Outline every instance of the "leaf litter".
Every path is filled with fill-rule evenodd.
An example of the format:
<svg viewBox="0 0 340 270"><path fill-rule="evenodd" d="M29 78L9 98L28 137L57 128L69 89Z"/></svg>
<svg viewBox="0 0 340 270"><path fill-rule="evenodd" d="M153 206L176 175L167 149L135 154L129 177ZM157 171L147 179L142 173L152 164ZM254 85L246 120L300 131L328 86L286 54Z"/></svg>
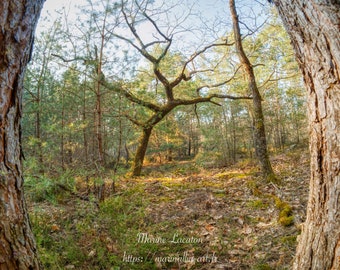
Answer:
<svg viewBox="0 0 340 270"><path fill-rule="evenodd" d="M118 195L128 191L138 184L142 189L130 196L142 196L141 201L147 201L143 214L143 219L140 225L144 232L151 232L157 236L170 231L172 236L179 235L177 241L189 241L190 237L199 243L180 243L175 247L185 251L186 256L202 257L206 254L215 254L216 258L215 262L197 261L184 261L171 264L158 261L148 268L141 263L141 269L290 269L295 251L300 224L305 218L305 211L307 200L309 176L309 162L307 153L300 153L293 163L291 156L283 154L275 156L272 161L275 170L283 182L280 186L264 182L260 174L253 165L240 167L236 165L226 168L216 168L187 174L181 170L181 174L168 172L166 177L153 176L149 174L137 179L120 178L117 184ZM80 258L75 262L65 259L64 269L114 269L130 269L116 263L110 268L99 266L98 252L95 246L100 244L104 246L106 254L115 254L120 257L125 247L114 236L114 229L109 225L110 221L100 220L99 210L84 203L75 205L76 198L70 197L66 203L58 204L43 202L29 204L31 216L47 216L43 222L39 218L39 227L46 227L51 235L51 241L60 242L61 238L80 230L86 231L86 236L73 238L80 250L84 252L86 258ZM286 227L278 223L278 210L274 204L277 197L291 205L295 223ZM169 256L177 252L165 247L159 253L163 256ZM81 228L87 226L83 218L89 219L89 212L93 228ZM150 245L154 250L147 253L153 258L158 252L157 247ZM139 208L134 206L130 211L126 211L126 215L133 215ZM158 170L155 165L152 170ZM133 269L140 269L135 265ZM33 221L33 226L37 226Z"/></svg>

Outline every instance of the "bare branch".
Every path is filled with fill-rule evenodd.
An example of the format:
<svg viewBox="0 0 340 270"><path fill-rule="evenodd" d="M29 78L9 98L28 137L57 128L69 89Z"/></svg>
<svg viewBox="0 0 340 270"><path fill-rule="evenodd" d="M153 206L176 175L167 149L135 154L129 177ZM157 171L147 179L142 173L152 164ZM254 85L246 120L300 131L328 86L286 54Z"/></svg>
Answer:
<svg viewBox="0 0 340 270"><path fill-rule="evenodd" d="M212 94L205 97L199 97L188 100L180 99L175 99L174 101L176 105L176 106L183 105L190 105L207 102L210 102L216 105L221 105L211 100L214 98L224 99L241 100L250 100L253 98L249 96L235 96L223 94Z"/></svg>
<svg viewBox="0 0 340 270"><path fill-rule="evenodd" d="M153 41L149 43L145 44L145 48L147 48L156 44L157 44L167 43L167 41L166 41L157 40Z"/></svg>
<svg viewBox="0 0 340 270"><path fill-rule="evenodd" d="M67 63L81 60L85 62L84 63L87 61L88 61L90 60L83 57L76 57L72 59L67 59L62 56L56 54L52 54L50 55L56 57L60 59L64 62Z"/></svg>
<svg viewBox="0 0 340 270"><path fill-rule="evenodd" d="M167 44L165 48L161 54L157 59L157 63L159 63L166 55L172 43L172 39L170 39Z"/></svg>
<svg viewBox="0 0 340 270"><path fill-rule="evenodd" d="M233 75L228 79L222 82L221 82L214 84L209 84L203 85L197 88L196 91L198 94L200 90L204 88L215 88L219 87L228 83L234 79L238 71L241 67L242 66L238 66Z"/></svg>
<svg viewBox="0 0 340 270"><path fill-rule="evenodd" d="M267 19L254 29L250 29L246 23L243 23L243 22L239 20L239 24L242 24L248 31L248 33L242 37L242 41L243 40L247 37L252 35L260 30L263 26L267 24L268 18Z"/></svg>
<svg viewBox="0 0 340 270"><path fill-rule="evenodd" d="M212 69L210 69L194 70L189 73L189 78L193 75L200 73L210 72L214 72L216 67ZM186 80L186 78L183 79Z"/></svg>
<svg viewBox="0 0 340 270"><path fill-rule="evenodd" d="M169 42L171 42L171 38L170 38L163 33L159 28L155 21L144 11L142 13L144 17L148 19L154 27L159 34L166 40ZM141 9L137 2L136 0L136 3L140 9Z"/></svg>
<svg viewBox="0 0 340 270"><path fill-rule="evenodd" d="M129 115L130 114L124 113L121 115L123 116L133 123L134 124L140 127L144 126L145 125L134 118Z"/></svg>
<svg viewBox="0 0 340 270"><path fill-rule="evenodd" d="M157 59L147 52L144 45L143 44L144 48L141 48L136 45L133 41L127 38L112 32L112 34L113 36L125 41L131 45L140 53L147 59L152 63L158 62L157 61Z"/></svg>
<svg viewBox="0 0 340 270"><path fill-rule="evenodd" d="M258 88L260 89L266 85L271 79L274 74L275 74L276 70L274 69L273 71L267 78Z"/></svg>
<svg viewBox="0 0 340 270"><path fill-rule="evenodd" d="M38 99L38 96L31 91L29 90L30 89L24 86L24 90L28 92L31 96L35 102L38 101L39 97Z"/></svg>
<svg viewBox="0 0 340 270"><path fill-rule="evenodd" d="M121 11L124 17L125 21L129 28L132 33L139 43L143 50L144 46L145 47L140 37L137 32L136 28L134 26L133 22L130 22L126 13L124 9L124 4L122 4Z"/></svg>
<svg viewBox="0 0 340 270"><path fill-rule="evenodd" d="M116 83L117 84L110 84L105 81L101 81L100 83L106 88L115 92L123 94L127 99L136 104L138 104L151 110L155 112L157 112L161 111L161 108L157 105L150 102L148 102L138 98L131 93L127 90L123 89L123 86Z"/></svg>
<svg viewBox="0 0 340 270"><path fill-rule="evenodd" d="M214 98L227 99L238 100L245 99L249 100L254 99L250 96L236 96L221 94L212 94L209 96L207 97Z"/></svg>
<svg viewBox="0 0 340 270"><path fill-rule="evenodd" d="M281 80L290 79L298 76L300 74L296 73L295 73L291 75L283 77L275 78L277 79L272 79L273 74L274 76L275 71L273 71L268 77L258 88L260 89L267 85L267 83L272 82L276 82Z"/></svg>
<svg viewBox="0 0 340 270"><path fill-rule="evenodd" d="M234 44L222 43L214 43L207 46L191 55L191 57L187 60L183 66L182 70L178 77L173 81L169 84L172 88L176 86L183 80L188 80L188 78L185 74L185 71L188 65L193 62L196 58L211 48L221 46L230 46Z"/></svg>

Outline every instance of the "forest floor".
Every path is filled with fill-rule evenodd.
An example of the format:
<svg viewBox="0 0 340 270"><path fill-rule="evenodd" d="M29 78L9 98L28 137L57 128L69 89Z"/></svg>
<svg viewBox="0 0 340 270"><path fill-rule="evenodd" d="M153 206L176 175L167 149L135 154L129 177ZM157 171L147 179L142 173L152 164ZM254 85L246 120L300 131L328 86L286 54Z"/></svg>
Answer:
<svg viewBox="0 0 340 270"><path fill-rule="evenodd" d="M37 197L37 187L28 183L26 190L31 220L36 237L41 260L46 269L103 269L107 270L130 269L229 269L233 270L242 269L290 269L296 246L296 238L299 233L300 224L305 218L309 179L309 157L305 151L296 150L273 156L272 163L277 174L281 180L280 184L264 183L254 163L244 161L227 168L202 168L189 161L159 165L147 166L143 177L132 179L126 176L115 177L115 189L103 202L97 203L95 197L88 196L82 177L74 177L70 191L60 190L55 184L53 193ZM108 187L112 179L107 178Z"/></svg>

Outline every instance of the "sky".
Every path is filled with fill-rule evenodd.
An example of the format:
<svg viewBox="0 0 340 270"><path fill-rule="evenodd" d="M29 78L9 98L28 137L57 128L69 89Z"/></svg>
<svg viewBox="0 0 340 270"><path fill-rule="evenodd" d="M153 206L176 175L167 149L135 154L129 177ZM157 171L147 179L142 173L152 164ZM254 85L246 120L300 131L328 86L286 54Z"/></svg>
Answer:
<svg viewBox="0 0 340 270"><path fill-rule="evenodd" d="M166 3L175 3L180 1L189 5L194 5L195 11L199 11L206 20L212 24L215 17L223 18L225 17L228 21L229 11L229 7L228 0L167 0ZM86 4L87 0L46 0L44 7L42 11L41 18L49 18L52 23L60 15L57 11L61 11L64 6L67 13L69 15L68 21L76 20L76 14L79 13L79 8L76 7ZM254 8L256 13L258 13L262 5L268 5L267 1L263 0L236 0L236 5L239 11L242 7L241 15L249 12L250 8ZM41 22L38 26L38 32L43 28L46 23L45 21L41 20ZM117 1L111 0L113 2Z"/></svg>
<svg viewBox="0 0 340 270"><path fill-rule="evenodd" d="M200 13L205 23L199 22L197 18L192 18L188 20L185 26L188 28L201 23L202 28L208 26L211 30L207 32L207 35L211 33L212 37L215 30L220 37L226 32L227 28L231 29L231 23L228 18L229 14L229 9L228 0L166 0L167 4L175 3L179 1L188 5L188 6L192 5L195 13ZM64 12L68 14L67 19L69 23L76 21L79 14L79 7L86 4L87 0L47 0L42 11L40 23L38 25L37 32L38 34L54 22ZM242 8L242 12L240 12L240 17L250 11L246 6L253 7L258 11L260 4L258 3L262 0L236 0L236 4L239 10ZM195 39L195 34L191 37L189 37L190 33L187 35L183 35L183 38ZM180 14L182 11L183 6L178 5L178 11L174 11ZM143 30L151 32L147 25ZM247 25L253 22L253 20L248 20ZM221 25L221 18L226 20ZM161 0L155 0L156 3ZM65 10L61 11L64 6ZM117 1L111 0L113 3ZM264 0L262 2L267 3ZM253 14L248 13L252 16Z"/></svg>
<svg viewBox="0 0 340 270"><path fill-rule="evenodd" d="M49 13L53 15L55 10L59 10L63 7L70 8L71 11L77 11L76 5L81 5L87 1L85 0L47 0L44 5L43 11L42 12L42 16L47 16L49 11ZM194 1L187 1L189 2L193 2L200 6L206 15L213 16L216 12L216 11L220 9L222 5L227 4L227 1L221 0L198 0Z"/></svg>
<svg viewBox="0 0 340 270"><path fill-rule="evenodd" d="M62 8L63 7L73 7L73 9L75 5L86 1L82 0L56 0L58 1L52 0L47 0L44 4L44 6L42 12L42 16L47 15L47 12L49 12L54 15L54 11Z"/></svg>
<svg viewBox="0 0 340 270"><path fill-rule="evenodd" d="M199 12L204 21L203 23L196 17L192 17L190 21L189 19L184 26L185 29L193 27L194 31L186 31L178 35L171 47L175 48L188 56L225 34L227 32L228 28L231 29L231 23L229 17L229 7L228 0L164 0L168 4L179 2L181 3L175 7L179 9L170 16L175 16L181 14L182 11L179 7L184 3L188 6L192 5L195 13ZM68 14L67 19L68 23L69 23L80 22L79 15L80 11L79 6L85 6L88 0L46 0L41 14L41 18L37 28L37 35L43 31L50 28L53 23L56 19L61 17L64 18L64 12ZM148 26L144 26L141 28L144 32L140 34L145 44L155 40L153 35L151 34L154 29L150 23ZM253 5L259 2L255 0L236 0L237 6L243 11L247 11L246 6L257 7ZM240 17L244 16L245 12L241 12ZM118 1L112 0L107 0L113 3ZM154 0L157 2L163 0ZM220 18L217 20L214 18Z"/></svg>
<svg viewBox="0 0 340 270"><path fill-rule="evenodd" d="M41 15L41 19L38 24L37 31L38 36L44 29L49 29L50 27L57 18L63 16L63 12L68 14L67 19L69 23L76 21L79 16L80 11L78 6L86 5L87 0L46 0ZM217 29L218 25L214 25L215 17L219 15L223 16L225 15L218 14L224 11L222 10L227 10L227 0L166 0L167 4L175 3L180 1L189 5L187 6L193 5L195 9L195 12L200 12L202 16L212 28ZM149 36L150 40L154 38L151 32L155 30L154 29L150 24L142 27L144 33L139 33L145 37ZM185 27L189 28L195 24L192 20L188 20ZM190 36L189 31L184 37L189 40L194 39L195 35ZM178 10L176 15L182 13L182 10ZM113 3L117 1L111 0ZM220 26L220 29L225 29ZM182 36L177 38L182 39ZM199 41L193 41L194 43ZM65 10L63 11L63 7ZM149 38L145 38L146 40Z"/></svg>

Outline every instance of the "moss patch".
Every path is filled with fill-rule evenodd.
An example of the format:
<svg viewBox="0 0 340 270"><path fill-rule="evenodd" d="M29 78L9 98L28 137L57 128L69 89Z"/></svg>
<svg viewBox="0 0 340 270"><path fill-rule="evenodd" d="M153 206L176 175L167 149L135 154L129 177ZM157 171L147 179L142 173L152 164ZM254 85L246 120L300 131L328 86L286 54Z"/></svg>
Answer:
<svg viewBox="0 0 340 270"><path fill-rule="evenodd" d="M286 227L290 226L294 224L294 217L292 213L292 208L288 203L283 201L279 198L278 197L274 197L276 208L280 211L279 214L278 220L279 224Z"/></svg>

